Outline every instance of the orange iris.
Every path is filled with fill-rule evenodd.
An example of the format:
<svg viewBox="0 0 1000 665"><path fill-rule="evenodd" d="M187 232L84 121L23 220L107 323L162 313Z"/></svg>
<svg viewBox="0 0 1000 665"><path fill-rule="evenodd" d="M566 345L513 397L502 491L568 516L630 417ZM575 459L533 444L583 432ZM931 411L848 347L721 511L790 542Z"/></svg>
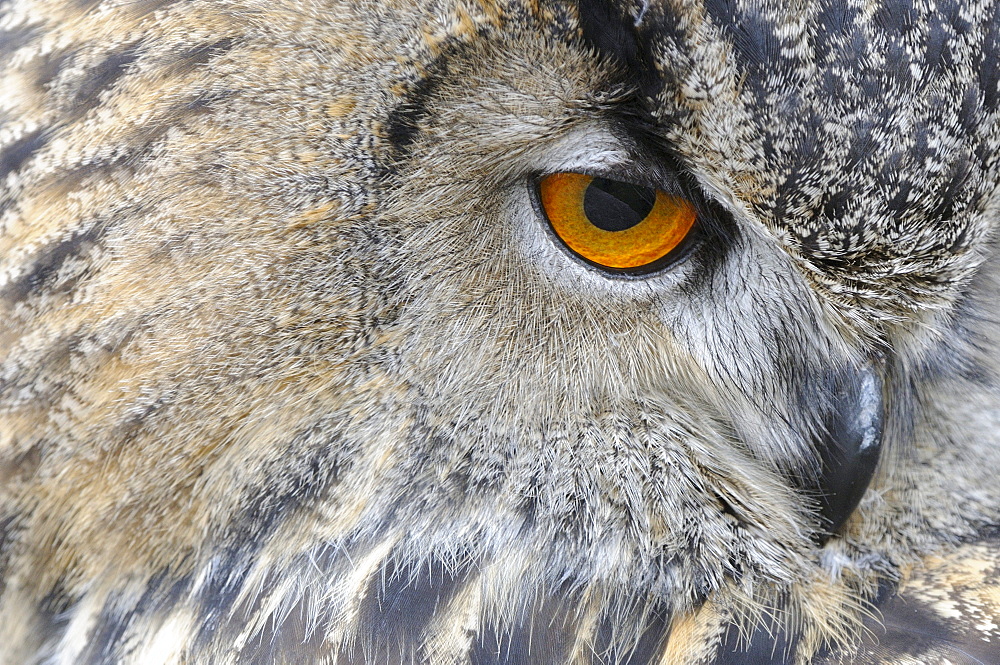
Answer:
<svg viewBox="0 0 1000 665"><path fill-rule="evenodd" d="M688 200L660 191L578 173L554 173L540 180L540 196L543 209L555 233L575 253L587 261L609 268L625 270L642 268L659 261L680 245L694 225L697 215L695 208Z"/></svg>

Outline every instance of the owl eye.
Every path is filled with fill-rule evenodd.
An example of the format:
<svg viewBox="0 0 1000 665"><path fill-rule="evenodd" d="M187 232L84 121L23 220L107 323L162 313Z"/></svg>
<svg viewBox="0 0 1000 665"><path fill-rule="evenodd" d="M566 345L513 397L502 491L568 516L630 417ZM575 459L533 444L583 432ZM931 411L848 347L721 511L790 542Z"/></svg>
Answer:
<svg viewBox="0 0 1000 665"><path fill-rule="evenodd" d="M683 246L697 219L697 211L688 200L649 187L577 173L563 172L544 176L539 183L541 206L554 232L571 251L589 263L615 272L644 273L665 266L666 258Z"/></svg>

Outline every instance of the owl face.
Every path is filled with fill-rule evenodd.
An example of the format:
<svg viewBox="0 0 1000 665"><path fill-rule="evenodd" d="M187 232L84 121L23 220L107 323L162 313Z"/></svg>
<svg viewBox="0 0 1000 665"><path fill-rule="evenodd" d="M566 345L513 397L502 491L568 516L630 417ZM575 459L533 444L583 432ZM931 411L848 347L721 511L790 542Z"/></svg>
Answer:
<svg viewBox="0 0 1000 665"><path fill-rule="evenodd" d="M731 194L718 190L714 173L698 174L657 134L622 69L596 59L585 49L568 48L546 61L531 50L550 47L522 34L507 42L460 50L448 57L448 74L422 102L426 118L411 138L387 196L384 235L406 228L386 251L397 259L390 264L396 286L392 329L400 341L399 370L432 412L458 426L486 423L511 451L542 462L547 445L526 440L562 422L572 429L623 409L641 413L653 407L668 421L682 413L685 423L670 438L717 442L719 458L744 455L763 472L814 484L821 470L821 447L877 426L882 401L862 338L816 290L794 255ZM634 274L586 260L567 246L553 224L541 196L542 183L553 174L574 174L630 184L684 200L697 217L677 255L653 269ZM635 440L634 452L642 457L662 445ZM818 497L812 486L794 509L806 509ZM878 403L871 414L861 416L861 404ZM450 77L463 81L462 87L449 87Z"/></svg>
<svg viewBox="0 0 1000 665"><path fill-rule="evenodd" d="M395 145L378 212L368 222L382 240L363 261L384 285L384 343L366 350L405 392L397 408L418 422L407 434L389 496L404 497L390 509L403 514L414 538L446 560L458 559L473 540L502 561L512 548L539 551L537 565L525 562L517 575L534 589L551 589L558 579L586 579L588 593L623 596L603 610L609 617L634 611L633 585L662 589L656 600L672 612L739 577L762 585L792 579L806 587L814 548L848 519L874 471L883 438L883 367L861 334L816 287L795 255L734 193L723 188L718 170L699 170L660 133L626 71L573 40L564 46L531 32L518 32L447 51L429 89L407 102L403 145ZM697 214L682 252L656 269L635 274L602 268L571 250L559 235L543 200L543 183L554 174L575 174L629 184L683 199ZM499 610L521 594L494 580L497 590L488 602ZM621 565L595 567L594 560L617 560Z"/></svg>
<svg viewBox="0 0 1000 665"><path fill-rule="evenodd" d="M0 103L2 168L10 170L0 196L0 347L0 525L11 533L0 547L0 636L1 662L24 662L43 652L59 663L168 661L509 663L668 662L799 659L858 640L877 593L936 544L981 536L1000 514L993 482L996 341L983 305L996 290L989 263L998 134L997 16L993 4L933 9L821 2L777 9L751 2L547 3L424 2L382 5L219 0L61 5L17 0L0 9L11 57L0 68L18 93Z"/></svg>

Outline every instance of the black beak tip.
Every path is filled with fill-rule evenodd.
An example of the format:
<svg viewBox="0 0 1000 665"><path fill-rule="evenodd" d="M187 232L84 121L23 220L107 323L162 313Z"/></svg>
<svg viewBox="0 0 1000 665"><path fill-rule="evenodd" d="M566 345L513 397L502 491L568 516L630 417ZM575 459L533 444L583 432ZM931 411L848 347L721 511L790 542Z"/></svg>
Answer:
<svg viewBox="0 0 1000 665"><path fill-rule="evenodd" d="M832 399L825 419L826 425L819 447L822 466L818 482L820 514L824 530L819 544L825 543L833 534L838 532L856 508L870 483L879 461L882 447L884 411L882 381L871 368L840 372L833 382Z"/></svg>

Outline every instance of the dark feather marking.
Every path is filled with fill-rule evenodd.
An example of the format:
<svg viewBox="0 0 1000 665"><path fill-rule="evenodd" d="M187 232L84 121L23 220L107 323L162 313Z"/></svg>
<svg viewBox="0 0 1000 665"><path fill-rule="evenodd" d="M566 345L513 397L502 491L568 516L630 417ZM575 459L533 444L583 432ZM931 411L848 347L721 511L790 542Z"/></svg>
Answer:
<svg viewBox="0 0 1000 665"><path fill-rule="evenodd" d="M50 136L48 132L43 129L38 129L26 135L4 148L0 152L0 183L10 173L16 171L28 160L47 144Z"/></svg>
<svg viewBox="0 0 1000 665"><path fill-rule="evenodd" d="M207 91L201 92L193 99L184 105L185 109L193 113L204 113L211 112L213 105L226 100L238 94L236 90L223 90Z"/></svg>
<svg viewBox="0 0 1000 665"><path fill-rule="evenodd" d="M41 31L37 28L27 27L23 27L10 31L0 33L0 57L4 57L12 54L30 42L39 35ZM2 12L0 12L0 17L2 17Z"/></svg>
<svg viewBox="0 0 1000 665"><path fill-rule="evenodd" d="M534 662L531 658L528 649L529 639L524 635L504 635L495 626L489 626L478 637L470 654L470 665L530 665ZM537 662L559 662L557 661L543 661L538 658Z"/></svg>
<svg viewBox="0 0 1000 665"><path fill-rule="evenodd" d="M623 73L628 79L628 83L636 87L648 99L653 98L665 83L656 68L648 37L653 36L658 39L677 37L675 23L669 20L652 23L653 16L639 22L625 11L627 6L623 3L614 3L607 0L577 0L581 33L584 42L604 56L623 66Z"/></svg>
<svg viewBox="0 0 1000 665"><path fill-rule="evenodd" d="M100 62L87 69L86 75L79 80L70 105L70 111L74 117L79 117L99 105L102 94L113 87L128 71L130 67L141 57L146 45L141 39L126 45L121 49L110 53ZM180 73L205 64L231 50L236 42L231 38L224 38L188 49L178 54L174 66L175 73ZM46 66L43 75L54 76L58 73L51 70L61 68L67 59L73 56L70 54Z"/></svg>
<svg viewBox="0 0 1000 665"><path fill-rule="evenodd" d="M919 16L911 0L895 0L892 4L886 3L876 7L872 20L884 37L893 43L900 43L909 36L918 25ZM856 15L857 9L848 10L837 3L830 3L823 9L823 15L832 11L850 11Z"/></svg>
<svg viewBox="0 0 1000 665"><path fill-rule="evenodd" d="M511 625L497 625L496 621L489 621L474 641L469 657L469 665L537 665L543 663L560 663L565 661L574 642L574 630L566 625L567 612L566 601L561 602L549 597L536 602L534 607L524 609Z"/></svg>
<svg viewBox="0 0 1000 665"><path fill-rule="evenodd" d="M883 620L868 619L865 624L868 628L856 653L845 655L823 652L817 656L816 665L879 665L890 660L896 662L905 657L915 662L932 657L936 663L943 654L955 665L992 665L1000 662L1000 644L985 641L977 632L967 635L960 634L954 630L956 622L946 623L929 607L904 595L891 594L882 602L877 604Z"/></svg>
<svg viewBox="0 0 1000 665"><path fill-rule="evenodd" d="M879 648L894 653L904 653L913 649L928 649L935 646L969 658L971 663L982 664L1000 663L1000 644L985 642L978 635L966 636L955 630L956 623L947 624L937 617L932 609L903 595L895 595L880 607L885 632L883 636L878 635L878 627L874 628L879 642Z"/></svg>
<svg viewBox="0 0 1000 665"><path fill-rule="evenodd" d="M705 6L706 12L725 35L732 46L732 53L743 76L741 83L742 90L754 99L761 109L770 106L767 100L777 87L781 89L783 109L774 109L782 114L796 115L795 126L801 125L801 113L798 108L802 101L795 93L800 83L792 77L801 60L788 55L782 49L784 44L771 20L752 7L739 7L730 0L707 0ZM817 31L820 35L824 32L821 26Z"/></svg>
<svg viewBox="0 0 1000 665"><path fill-rule="evenodd" d="M369 662L421 662L425 658L418 657L417 649L422 642L422 635L436 613L446 608L465 582L470 571L468 565L454 567L436 559L424 562L407 561L399 563L391 556L384 569L374 576L361 607L362 647Z"/></svg>
<svg viewBox="0 0 1000 665"><path fill-rule="evenodd" d="M584 40L603 55L613 58L631 69L641 67L639 37L631 18L621 11L622 7L605 0L579 0L578 5L581 29Z"/></svg>
<svg viewBox="0 0 1000 665"><path fill-rule="evenodd" d="M234 640L246 630L247 622L253 618L264 619L263 624L245 642L236 655L240 663L303 663L324 662L329 648L322 631L314 631L311 626L328 624L333 618L324 613L322 604L313 602L311 589L306 588L295 598L292 606L278 611L280 615L266 614L262 605L270 593L297 565L333 577L345 574L349 559L340 548L330 548L312 558L300 557L286 569L271 569L259 587L259 593L250 593L237 603L239 596L246 591L246 579L256 562L255 554L232 546L213 562L212 573L195 602L200 605L200 624L191 643L191 662L210 661L220 652L233 650Z"/></svg>
<svg viewBox="0 0 1000 665"><path fill-rule="evenodd" d="M15 405L22 399L11 395L17 391L25 391L29 394L32 408L46 408L65 392L68 383L65 379L53 381L50 377L65 376L74 358L82 366L95 367L100 365L123 348L135 333L138 327L136 323L110 320L99 326L86 329L82 328L57 336L48 341L39 360L22 371L0 380L0 398L11 399ZM85 344L88 348L86 352L79 351ZM31 464L31 457L24 461Z"/></svg>
<svg viewBox="0 0 1000 665"><path fill-rule="evenodd" d="M329 424L321 421L299 433L290 440L284 450L242 489L244 495L243 508L219 534L218 540L221 553L200 596L205 621L195 641L203 646L213 641L216 632L224 627L232 628L241 622L239 611L226 614L233 608L255 556L277 529L297 510L321 495L330 484L336 482L341 471L339 456L345 452L340 439L326 430ZM334 547L321 556L310 561L310 567L333 568L342 561L343 554ZM294 458L298 462L290 465L288 460ZM243 608L249 613L253 608Z"/></svg>
<svg viewBox="0 0 1000 665"><path fill-rule="evenodd" d="M301 507L307 505L321 495L329 485L337 481L342 471L339 458L343 447L340 437L325 430L329 423L322 421L297 434L288 441L282 454L276 455L241 489L245 498L241 503L243 510L230 521L229 527L221 537L221 542L238 549L248 555L256 552L282 523Z"/></svg>
<svg viewBox="0 0 1000 665"><path fill-rule="evenodd" d="M77 658L76 663L98 664L120 662L124 655L120 649L128 644L123 638L133 622L161 611L167 611L176 606L191 586L191 576L172 577L167 571L163 570L156 574L147 583L143 593L135 603L130 605L127 600L117 594L112 594L105 603L92 629L86 646Z"/></svg>
<svg viewBox="0 0 1000 665"><path fill-rule="evenodd" d="M790 635L785 627L773 622L768 625L757 626L747 640L742 636L741 627L735 623L730 624L720 646L712 665L792 665L795 661L795 653L799 635Z"/></svg>
<svg viewBox="0 0 1000 665"><path fill-rule="evenodd" d="M71 615L68 611L77 599L70 597L65 588L63 579L59 579L49 588L48 593L32 606L23 608L24 613L31 615L29 632L24 633L30 636L24 645L19 645L23 654L36 653L45 645L55 643L65 634Z"/></svg>
<svg viewBox="0 0 1000 665"><path fill-rule="evenodd" d="M236 600L240 593L253 562L253 557L237 547L227 547L217 554L210 574L195 601L199 607L200 626L197 633L191 642L194 650L209 649L217 638L223 635L239 635L239 630L234 628L234 623L243 625L253 607L236 607Z"/></svg>
<svg viewBox="0 0 1000 665"><path fill-rule="evenodd" d="M182 70L190 69L196 66L205 64L214 59L230 51L236 45L236 40L232 38L224 38L213 42L203 44L185 51L179 56L183 64Z"/></svg>
<svg viewBox="0 0 1000 665"><path fill-rule="evenodd" d="M4 459L0 459L0 486L8 485L11 481L27 481L34 477L42 463L43 450L47 447L45 441L35 442L23 449L15 438L14 444L8 450L12 453ZM2 576L5 535L5 525L9 524L10 519L6 521L0 520L0 595L2 595L2 589L3 581Z"/></svg>
<svg viewBox="0 0 1000 665"><path fill-rule="evenodd" d="M73 60L77 55L78 51L71 49L60 51L55 51L39 57L38 62L34 64L35 81L39 87L44 88L54 81L65 68L67 64Z"/></svg>
<svg viewBox="0 0 1000 665"><path fill-rule="evenodd" d="M937 663L943 655L957 665L992 665L1000 662L1000 643L987 641L975 625L977 618L973 616L943 618L928 604L899 593L894 582L886 581L880 584L877 596L872 602L878 613L878 618L871 617L865 620L867 629L856 653L842 654L823 650L815 659L816 665L879 665L888 661L897 662L905 658L914 662L930 659ZM994 548L999 545L1000 526L984 527L972 542ZM982 580L992 584L999 572L995 568L982 575ZM949 586L940 579L933 582L936 589L948 591ZM968 599L968 590L951 587L951 592Z"/></svg>
<svg viewBox="0 0 1000 665"><path fill-rule="evenodd" d="M122 643L122 638L132 618L131 613L115 606L120 602L117 594L112 594L88 635L86 646L77 657L76 662L82 664L112 663L121 661L123 656L118 650Z"/></svg>
<svg viewBox="0 0 1000 665"><path fill-rule="evenodd" d="M425 69L426 73L421 79L412 84L400 103L389 112L386 121L386 137L397 158L404 156L408 149L419 136L421 124L428 115L428 103L448 77L451 60L459 56L462 50L461 44L448 44L440 53Z"/></svg>
<svg viewBox="0 0 1000 665"><path fill-rule="evenodd" d="M11 554L12 544L15 540L15 533L18 529L18 521L19 515L8 515L0 519L0 596L1 598L6 588L7 577L6 572Z"/></svg>
<svg viewBox="0 0 1000 665"><path fill-rule="evenodd" d="M745 68L753 68L755 72L753 79L762 81L766 79L765 72L774 70L777 63L785 63L789 59L781 53L781 41L775 31L775 26L753 9L747 9L737 12L735 6L727 0L706 0L706 12L712 16L714 22L728 33L737 55L743 63Z"/></svg>
<svg viewBox="0 0 1000 665"><path fill-rule="evenodd" d="M101 242L106 230L106 224L94 223L84 229L76 232L68 238L57 241L43 248L34 258L28 272L0 289L0 299L10 303L16 303L43 292L50 292L57 283L57 274L68 259L83 256ZM58 285L58 291L67 291L73 288L77 279Z"/></svg>
<svg viewBox="0 0 1000 665"><path fill-rule="evenodd" d="M609 662L618 665L645 665L658 663L669 634L671 614L666 607L658 606L648 613L640 625L641 634L622 634L622 627L635 625L631 620L622 621L620 617L612 612L604 617L599 627L595 642L595 663Z"/></svg>
<svg viewBox="0 0 1000 665"><path fill-rule="evenodd" d="M193 91L190 100L180 102L165 111L163 115L139 127L122 141L120 148L111 155L92 158L86 162L65 167L45 175L45 179L36 186L37 191L43 191L52 198L63 197L70 193L88 187L94 180L107 177L111 172L136 170L145 162L153 157L155 149L164 141L171 128L182 125L186 119L213 112L215 104L237 95L237 91L229 90L210 91L199 90ZM107 218L129 217L135 219L141 218L141 210L124 208L104 213ZM0 194L0 215L7 208L17 202ZM0 156L0 168L6 156L6 152Z"/></svg>
<svg viewBox="0 0 1000 665"><path fill-rule="evenodd" d="M983 104L987 110L992 111L1000 107L1000 56L1000 4L995 4L993 10L994 14L991 20L987 23L988 28L984 37L984 42L982 51L984 55L980 62L979 77L979 88L983 96Z"/></svg>
<svg viewBox="0 0 1000 665"><path fill-rule="evenodd" d="M980 526L976 534L963 537L958 540L965 544L992 541L994 547L1000 547L1000 524L988 524ZM996 572L1000 575L1000 570Z"/></svg>
<svg viewBox="0 0 1000 665"><path fill-rule="evenodd" d="M916 218L932 220L951 217L977 202L954 200L953 194L966 177L981 177L992 157L980 150L984 142L976 140L998 92L996 29L998 21L983 20L980 34L984 45L970 63L980 73L980 85L952 92L936 92L936 83L956 63L955 35L967 35L972 27L954 2L942 3L922 15L905 0L873 17L876 30L869 34L872 22L862 18L858 11L835 2L823 2L808 36L816 64L820 66L815 79L821 96L836 100L828 117L841 118L859 114L862 119L852 125L842 169L867 172L892 200L890 208L899 220ZM746 75L741 88L751 93L759 108L768 108L776 126L804 128L794 138L798 145L784 157L768 149L771 132L763 136L764 152L770 159L788 159L786 179L768 214L779 221L790 211L809 207L798 181L827 167L829 158L808 145L814 136L822 136L825 120L807 107L814 95L801 95L794 79L797 57L774 51L781 41L769 19L728 0L710 0L705 6L714 23L722 28L732 45L739 69ZM965 150L976 157L975 171L965 165L969 158L958 151L940 155L956 176L939 178L939 206L927 206L928 196L906 201L904 177L920 165L910 163L913 155L928 152L926 140L921 140L922 127L915 127L911 134L918 143L895 164L885 165L884 154L893 148L884 137L898 135L892 125L914 96L928 98L941 94L941 116L954 116L973 144ZM835 273L854 272L868 261L854 250L870 245L871 228L857 222L848 203L866 199L856 184L839 183L838 200L825 201L813 210L814 224L800 224L796 230L814 265ZM884 65L866 64L865 54L876 50L887 54ZM912 32L924 26L928 31L912 53L905 45L918 38ZM955 239L942 233L941 250L946 252ZM915 81L913 72L920 70L921 78Z"/></svg>
<svg viewBox="0 0 1000 665"><path fill-rule="evenodd" d="M78 80L78 84L72 97L71 110L75 116L81 116L98 105L102 93L112 88L138 58L143 44L140 40L127 45L122 49L108 54L105 59L88 68L85 75Z"/></svg>
<svg viewBox="0 0 1000 665"><path fill-rule="evenodd" d="M120 421L114 426L113 435L115 441L129 441L136 437L140 430L152 420L155 414L163 409L170 401L166 396L162 395L151 401L147 401L140 406L135 404ZM129 339L138 331L140 326L136 325L128 333ZM127 338L123 343L127 343Z"/></svg>
<svg viewBox="0 0 1000 665"><path fill-rule="evenodd" d="M279 620L273 615L269 616L263 627L247 641L246 645L240 652L240 663L326 663L331 649L322 631L310 630L310 620L314 617L306 616L310 611L308 596L310 592L305 591Z"/></svg>

